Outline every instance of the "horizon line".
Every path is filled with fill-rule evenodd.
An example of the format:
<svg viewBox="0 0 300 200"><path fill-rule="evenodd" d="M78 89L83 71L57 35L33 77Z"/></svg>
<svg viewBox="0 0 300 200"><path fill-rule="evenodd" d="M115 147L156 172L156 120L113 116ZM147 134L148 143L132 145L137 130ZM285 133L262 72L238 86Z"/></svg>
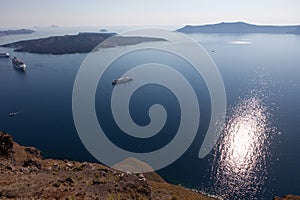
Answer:
<svg viewBox="0 0 300 200"><path fill-rule="evenodd" d="M126 27L131 26L136 27L141 26L148 27L152 27L171 26L183 26L181 27L188 26L198 26L211 25L223 23L238 23L238 22L255 25L260 26L300 26L300 21L298 24L294 23L256 23L239 20L227 20L225 21L210 22L204 23L195 23L175 24L116 24L90 25L79 25L81 24L75 25L62 25L54 23L49 25L35 25L15 26L8 26L0 27L0 29L15 28L56 28L63 27L70 28L75 27L73 28L80 27L104 27L102 28L109 27Z"/></svg>
<svg viewBox="0 0 300 200"><path fill-rule="evenodd" d="M199 23L195 23L175 24L116 24L110 25L112 24L96 25L60 25L55 23L50 25L36 25L16 26L8 26L0 27L0 31L2 29L12 29L16 28L20 29L24 28L28 29L29 28L53 28L53 29L62 27L69 28L74 28L79 27L77 28L84 27L98 27L102 28L109 27L131 27L129 26L136 27L153 27L172 26L176 26L180 27L189 26L198 26L211 25L223 23L239 23L237 22L243 23L260 26L300 26L300 21L298 24L290 23L292 24L286 23L282 24L274 23L256 23L238 20L234 20L232 21L219 21L215 22Z"/></svg>

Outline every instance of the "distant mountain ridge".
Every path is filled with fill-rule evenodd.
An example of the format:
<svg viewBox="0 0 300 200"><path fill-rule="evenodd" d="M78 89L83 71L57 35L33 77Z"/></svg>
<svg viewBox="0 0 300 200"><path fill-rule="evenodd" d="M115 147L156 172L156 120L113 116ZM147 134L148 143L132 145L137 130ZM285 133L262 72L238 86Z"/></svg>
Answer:
<svg viewBox="0 0 300 200"><path fill-rule="evenodd" d="M8 30L0 31L0 36L8 35L12 35L25 34L31 34L35 32L35 31L27 29L18 29L16 30Z"/></svg>
<svg viewBox="0 0 300 200"><path fill-rule="evenodd" d="M285 34L300 34L300 25L288 26L280 26L262 25L258 25L250 24L243 22L221 22L223 23L205 25L201 25L195 26L187 25L177 30L176 31L184 33L222 33L226 34L226 33L230 34L235 33L264 33Z"/></svg>

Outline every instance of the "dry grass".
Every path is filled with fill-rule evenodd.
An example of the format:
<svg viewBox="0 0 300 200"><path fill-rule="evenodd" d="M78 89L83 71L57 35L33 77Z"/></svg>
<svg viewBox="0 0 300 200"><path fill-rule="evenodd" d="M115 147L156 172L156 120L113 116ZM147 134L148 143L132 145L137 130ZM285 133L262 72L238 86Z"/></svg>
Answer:
<svg viewBox="0 0 300 200"><path fill-rule="evenodd" d="M151 188L152 192L152 198L155 200L182 200L180 199L189 200L213 200L214 198L209 197L199 193L186 189L180 186L173 185L166 183L162 183L154 182L150 181L149 184Z"/></svg>

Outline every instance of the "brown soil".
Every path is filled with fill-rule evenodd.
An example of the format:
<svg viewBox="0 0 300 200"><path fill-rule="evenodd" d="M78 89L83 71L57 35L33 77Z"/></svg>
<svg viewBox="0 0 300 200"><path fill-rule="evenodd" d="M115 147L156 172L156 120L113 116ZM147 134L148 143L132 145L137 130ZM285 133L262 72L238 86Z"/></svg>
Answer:
<svg viewBox="0 0 300 200"><path fill-rule="evenodd" d="M196 191L192 191L179 186L172 185L167 183L156 173L135 174L130 172L126 173L109 168L100 164L84 162L78 162L66 160L42 159L40 151L33 147L25 147L13 142L12 138L8 134L0 132L0 199L95 199L115 200L128 199L151 199L155 200L174 199L208 200L213 198L201 194Z"/></svg>

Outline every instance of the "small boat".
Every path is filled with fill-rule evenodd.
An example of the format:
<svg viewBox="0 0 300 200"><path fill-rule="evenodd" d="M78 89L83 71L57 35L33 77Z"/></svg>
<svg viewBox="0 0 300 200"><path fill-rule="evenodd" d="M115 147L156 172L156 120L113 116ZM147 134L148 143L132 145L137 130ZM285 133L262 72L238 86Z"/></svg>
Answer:
<svg viewBox="0 0 300 200"><path fill-rule="evenodd" d="M25 71L26 65L22 60L15 57L12 59L12 63L14 67L18 69L23 70Z"/></svg>
<svg viewBox="0 0 300 200"><path fill-rule="evenodd" d="M22 112L20 111L16 112L13 112L9 113L9 117L14 117L16 115L20 114Z"/></svg>
<svg viewBox="0 0 300 200"><path fill-rule="evenodd" d="M11 112L13 113L9 113L9 117L12 117L18 114L15 112Z"/></svg>
<svg viewBox="0 0 300 200"><path fill-rule="evenodd" d="M0 52L0 57L7 58L11 57L10 56L9 53L4 53Z"/></svg>
<svg viewBox="0 0 300 200"><path fill-rule="evenodd" d="M133 78L131 77L120 77L122 78L115 79L112 81L112 85L120 84L123 83L128 82L133 80Z"/></svg>

